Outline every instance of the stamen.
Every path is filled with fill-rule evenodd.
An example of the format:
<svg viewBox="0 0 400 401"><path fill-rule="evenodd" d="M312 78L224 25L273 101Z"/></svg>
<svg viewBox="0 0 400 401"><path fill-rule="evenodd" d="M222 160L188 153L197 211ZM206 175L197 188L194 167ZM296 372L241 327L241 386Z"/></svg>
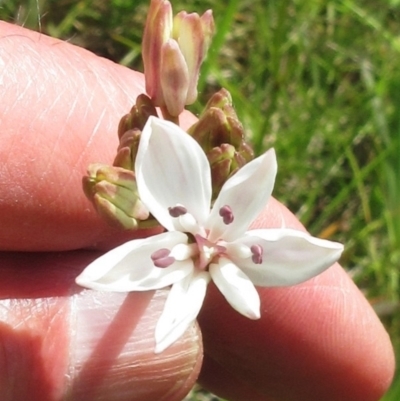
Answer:
<svg viewBox="0 0 400 401"><path fill-rule="evenodd" d="M182 261L192 257L198 254L198 249L197 245L193 243L191 244L183 244L183 243L177 245L173 247L170 253L170 256L174 257L176 261Z"/></svg>
<svg viewBox="0 0 400 401"><path fill-rule="evenodd" d="M163 268L169 267L171 265L176 261L174 257L170 256L170 250L166 249L167 248L162 248L152 253L151 256L153 263L156 267Z"/></svg>
<svg viewBox="0 0 400 401"><path fill-rule="evenodd" d="M151 254L151 259L154 261L158 259L168 257L170 254L170 250L166 248L163 248L156 251Z"/></svg>
<svg viewBox="0 0 400 401"><path fill-rule="evenodd" d="M198 232L199 231L199 227L196 220L192 214L188 213L184 214L186 215L179 216L179 222L184 232L186 232L194 234Z"/></svg>
<svg viewBox="0 0 400 401"><path fill-rule="evenodd" d="M187 209L184 206L180 205L176 205L176 206L168 208L169 213L172 217L176 218L180 216L184 215L187 213Z"/></svg>
<svg viewBox="0 0 400 401"><path fill-rule="evenodd" d="M187 208L180 204L176 204L176 206L168 207L168 211L171 217L177 218L179 221L174 222L176 230L194 234L198 232L199 228L196 220L192 214L188 212Z"/></svg>
<svg viewBox="0 0 400 401"><path fill-rule="evenodd" d="M263 249L260 244L255 244L251 246L250 249L252 253L252 259L253 263L257 264L261 264L263 260L262 258L263 254Z"/></svg>
<svg viewBox="0 0 400 401"><path fill-rule="evenodd" d="M159 268L166 268L173 264L175 262L175 258L171 257L167 257L165 258L156 260L155 262L154 260L154 265Z"/></svg>
<svg viewBox="0 0 400 401"><path fill-rule="evenodd" d="M226 253L232 257L237 258L246 259L251 257L252 253L249 246L239 243L228 243L230 244L226 244Z"/></svg>
<svg viewBox="0 0 400 401"><path fill-rule="evenodd" d="M231 207L227 205L224 206L219 209L219 214L223 219L224 224L228 225L232 223L234 219L234 216Z"/></svg>

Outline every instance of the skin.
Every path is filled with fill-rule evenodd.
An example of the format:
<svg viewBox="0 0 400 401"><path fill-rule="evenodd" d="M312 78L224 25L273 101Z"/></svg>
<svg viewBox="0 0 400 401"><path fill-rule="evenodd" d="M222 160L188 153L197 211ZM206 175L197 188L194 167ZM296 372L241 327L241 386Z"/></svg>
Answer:
<svg viewBox="0 0 400 401"><path fill-rule="evenodd" d="M188 330L184 337L160 355L154 355L154 327L163 307L167 290L129 294L103 293L82 289L75 285L74 278L92 260L108 249L131 238L132 234L111 229L95 213L81 191L81 179L88 164L95 162L111 163L117 144L116 128L120 117L129 111L139 93L144 92L143 78L140 74L99 58L85 50L19 27L0 22L1 109L0 174L0 262L0 392L5 401L36 400L44 401L181 400L197 379L210 390L233 401L347 401L377 401L390 385L394 369L394 357L389 337L368 303L340 266L335 265L319 276L300 285L288 288L259 288L263 313L260 320L251 321L236 313L211 284L199 320L199 325ZM272 199L253 227L286 227L303 228L293 215L276 200ZM182 119L184 127L194 121L192 116L185 114ZM147 236L151 232L139 232L135 236Z"/></svg>

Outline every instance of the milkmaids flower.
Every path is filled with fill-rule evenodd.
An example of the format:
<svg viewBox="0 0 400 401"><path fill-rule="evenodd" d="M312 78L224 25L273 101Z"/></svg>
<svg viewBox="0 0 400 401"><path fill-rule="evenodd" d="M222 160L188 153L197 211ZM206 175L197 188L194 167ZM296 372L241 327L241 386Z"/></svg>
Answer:
<svg viewBox="0 0 400 401"><path fill-rule="evenodd" d="M90 264L77 279L78 284L92 289L117 292L156 290L168 286L172 286L155 330L156 352L161 352L181 336L197 317L205 296L207 284L211 279L234 309L250 319L258 319L260 315L260 300L255 286L285 286L300 283L322 272L338 259L343 249L341 244L315 238L306 233L290 229L261 229L245 231L265 206L272 192L277 168L276 157L273 149L245 165L224 184L214 204L210 205L212 192L209 163L203 151L194 139L173 123L150 117L142 132L135 167L138 192L141 200L151 213L168 231L148 238L128 242L112 250Z"/></svg>

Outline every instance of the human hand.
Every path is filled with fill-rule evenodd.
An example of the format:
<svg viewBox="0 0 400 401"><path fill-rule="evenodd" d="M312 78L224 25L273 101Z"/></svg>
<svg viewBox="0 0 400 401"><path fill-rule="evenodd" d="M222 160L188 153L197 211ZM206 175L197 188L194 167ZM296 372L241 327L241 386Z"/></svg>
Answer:
<svg viewBox="0 0 400 401"><path fill-rule="evenodd" d="M141 75L99 58L84 50L27 30L0 22L0 63L2 67L0 167L0 249L5 250L0 257L2 276L0 284L1 311L0 338L4 349L0 362L0 393L7 395L6 401L34 400L180 400L191 387L199 374L203 342L205 358L199 381L211 390L233 401L307 400L346 401L376 401L389 385L394 369L393 352L387 335L371 308L343 270L337 264L323 274L303 284L287 288L259 289L262 300L262 318L257 321L249 321L230 308L211 284L199 321L204 341L195 327L161 355L154 354L154 327L161 312L167 291L125 294L105 293L83 290L74 285L74 278L99 252L126 240L130 234L111 229L96 215L81 191L81 178L88 164L95 162L111 163L117 144L116 130L119 118L128 111L144 88ZM303 229L294 216L275 200L271 200L264 213L254 225L258 227L286 226ZM185 114L184 123L189 125L194 118Z"/></svg>

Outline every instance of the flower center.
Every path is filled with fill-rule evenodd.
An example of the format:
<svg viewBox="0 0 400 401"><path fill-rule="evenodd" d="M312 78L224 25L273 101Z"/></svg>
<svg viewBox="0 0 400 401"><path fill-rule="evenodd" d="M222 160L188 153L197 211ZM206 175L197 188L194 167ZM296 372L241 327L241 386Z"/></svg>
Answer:
<svg viewBox="0 0 400 401"><path fill-rule="evenodd" d="M181 244L174 247L170 250L165 248L160 249L154 252L151 256L152 261L156 267L164 268L168 267L178 260L184 260L190 257L194 260L196 269L206 270L211 262L216 260L220 255L226 253L226 248L223 241L212 242L208 240L205 230L199 227L195 219L187 210L183 205L179 204L168 208L170 216L179 219L180 224L184 230L189 233L194 242L189 244ZM229 224L233 222L234 217L231 209L227 204L218 211L225 224Z"/></svg>
<svg viewBox="0 0 400 401"><path fill-rule="evenodd" d="M218 242L216 243L211 242L206 238L200 235L194 235L197 246L198 252L197 257L195 261L195 265L198 269L202 270L206 270L209 264L214 260L220 255L226 253L226 248Z"/></svg>
<svg viewBox="0 0 400 401"><path fill-rule="evenodd" d="M182 243L175 246L171 249L162 248L152 253L151 258L155 266L161 268L166 268L172 265L176 261L183 261L189 258L193 258L195 268L206 271L210 263L217 263L219 256L224 255L229 258L229 255L245 259L251 257L254 264L261 264L263 261L263 249L261 245L255 244L250 247L233 243L229 244L222 240L218 240L214 243L207 238L208 233L201 227L197 223L195 218L187 210L182 204L167 208L171 216L178 219L181 226L189 235L192 240L188 243ZM234 219L234 215L230 206L226 205L219 209L219 214L226 225L231 224Z"/></svg>

